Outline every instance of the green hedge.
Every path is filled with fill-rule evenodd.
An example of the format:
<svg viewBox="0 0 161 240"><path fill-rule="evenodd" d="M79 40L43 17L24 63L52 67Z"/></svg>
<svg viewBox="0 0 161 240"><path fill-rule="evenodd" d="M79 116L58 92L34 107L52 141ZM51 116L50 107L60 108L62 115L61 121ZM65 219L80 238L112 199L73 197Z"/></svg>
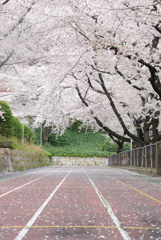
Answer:
<svg viewBox="0 0 161 240"><path fill-rule="evenodd" d="M13 136L13 118L12 113L10 108L5 101L1 101L0 99L0 111L4 112L3 116L1 117L0 118L0 134L3 136L9 137Z"/></svg>
<svg viewBox="0 0 161 240"><path fill-rule="evenodd" d="M36 142L36 136L32 130L26 125L24 125L24 139L28 141L29 142L37 143Z"/></svg>
<svg viewBox="0 0 161 240"><path fill-rule="evenodd" d="M21 140L22 138L23 130L23 126L20 122L17 117L13 116L13 136L14 136Z"/></svg>

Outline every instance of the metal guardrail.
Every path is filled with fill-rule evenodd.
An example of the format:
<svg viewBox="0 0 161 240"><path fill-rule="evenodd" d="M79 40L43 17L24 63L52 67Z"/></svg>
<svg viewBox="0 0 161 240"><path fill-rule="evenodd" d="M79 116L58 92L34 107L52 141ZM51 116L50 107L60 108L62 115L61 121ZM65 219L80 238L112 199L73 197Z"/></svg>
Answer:
<svg viewBox="0 0 161 240"><path fill-rule="evenodd" d="M126 151L115 155L109 156L108 161L108 165L111 166L124 166L138 168L146 168L155 169L156 167L156 144L152 144L147 146L138 148L131 150Z"/></svg>

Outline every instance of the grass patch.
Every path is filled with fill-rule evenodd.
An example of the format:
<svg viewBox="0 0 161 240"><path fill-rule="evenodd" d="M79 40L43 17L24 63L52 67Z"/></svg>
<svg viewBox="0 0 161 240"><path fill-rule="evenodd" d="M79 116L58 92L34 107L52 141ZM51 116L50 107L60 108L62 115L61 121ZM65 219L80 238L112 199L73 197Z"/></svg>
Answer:
<svg viewBox="0 0 161 240"><path fill-rule="evenodd" d="M5 148L15 149L24 151L32 153L37 152L35 153L43 154L49 156L51 156L51 153L46 149L45 149L42 147L38 145L31 143L30 143L26 141L25 142L24 144L19 140L15 137L7 138L3 136L0 135L0 147Z"/></svg>

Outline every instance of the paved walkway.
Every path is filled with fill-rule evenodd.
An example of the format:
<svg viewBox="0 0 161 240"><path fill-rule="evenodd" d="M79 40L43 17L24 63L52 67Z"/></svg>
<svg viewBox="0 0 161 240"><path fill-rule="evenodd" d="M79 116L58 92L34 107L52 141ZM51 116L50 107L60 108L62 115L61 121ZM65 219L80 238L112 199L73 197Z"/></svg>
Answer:
<svg viewBox="0 0 161 240"><path fill-rule="evenodd" d="M105 167L57 167L51 166L28 171L10 174L0 175L0 239L9 240L16 239L14 240L26 239L30 240L41 239L45 240L56 239L111 239L161 239L161 178L154 178L147 176L141 175L124 170Z"/></svg>

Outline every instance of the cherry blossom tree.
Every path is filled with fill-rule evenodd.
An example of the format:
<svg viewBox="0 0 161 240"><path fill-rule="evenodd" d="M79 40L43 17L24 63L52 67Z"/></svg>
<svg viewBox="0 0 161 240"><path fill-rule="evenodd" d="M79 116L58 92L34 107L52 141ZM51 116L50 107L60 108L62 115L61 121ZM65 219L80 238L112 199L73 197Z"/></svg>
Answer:
<svg viewBox="0 0 161 240"><path fill-rule="evenodd" d="M44 91L48 92L52 84L53 93L58 91L60 82L65 78L70 70L74 68L82 54L84 54L85 49L76 47L76 37L74 36L70 26L66 22L68 18L72 18L72 8L64 1L36 1L38 2L30 1L14 1L2 2L1 11L1 20L3 28L1 30L1 54L2 58L1 65L1 81L4 85L5 78L5 74L10 77L14 72L17 77L17 81L14 81L14 86L12 89L12 93L18 101L22 98L26 98L31 103L34 99L33 108L33 115L37 115L38 109L36 104L39 99L42 92ZM71 46L71 39L75 45ZM30 114L31 112L31 105L30 107Z"/></svg>
<svg viewBox="0 0 161 240"><path fill-rule="evenodd" d="M8 76L15 72L16 78L12 93L16 98L25 97L30 105L29 113L35 118L35 124L45 122L46 126L56 126L63 131L68 124L70 118L79 118L86 123L91 124L95 121L98 127L104 129L112 139L118 143L120 150L125 141L133 140L138 147L159 140L160 120L160 99L161 95L160 76L160 44L161 22L160 18L161 4L160 0L130 0L126 1L120 0L103 0L97 1L79 0L41 1L13 0L11 1L1 1L0 14L1 21L3 26L0 33L0 42L2 46L0 68L1 74L0 76L3 80L5 69Z"/></svg>
<svg viewBox="0 0 161 240"><path fill-rule="evenodd" d="M129 1L126 4L122 1L108 1L109 5L105 8L101 8L101 4L105 1L101 1L97 14L95 10L95 16L92 12L92 4L90 9L91 17L94 19L96 27L89 33L87 28L84 27L84 22L79 22L79 26L75 27L75 31L79 32L82 37L91 44L94 51L93 60L86 62L90 68L89 72L86 68L88 86L84 92L89 88L98 93L106 95L115 114L125 134L127 135L140 145L155 142L158 138L158 130L160 106L160 69L159 38L160 30L159 26L160 22L159 16L160 12L160 1ZM129 103L130 98L123 102L116 98L117 92L115 93L118 82L122 92L121 97L126 91L126 84L129 84L131 88L129 96L133 96L132 102L134 106L135 112L130 110L126 115L131 118L132 121L131 126L135 126L133 134L129 131L125 123L125 119L121 116L124 111L115 106L120 103L126 110ZM116 84L112 92L108 90L113 86L106 86L108 80L104 81L102 74L107 75L112 75L113 83ZM104 92L94 86L99 82ZM117 79L121 77L124 81L122 87ZM92 84L89 75L93 75L96 79ZM149 131L151 128L153 132L153 136L150 140ZM108 21L104 21L105 13L107 14ZM77 86L81 100L83 99ZM112 11L113 15L110 16L109 11ZM94 71L98 73L97 78L94 73ZM116 99L111 98L112 93ZM117 76L116 81L114 76L115 74ZM137 103L133 100L137 98ZM137 94L133 90L137 90ZM98 120L97 123L102 124Z"/></svg>

